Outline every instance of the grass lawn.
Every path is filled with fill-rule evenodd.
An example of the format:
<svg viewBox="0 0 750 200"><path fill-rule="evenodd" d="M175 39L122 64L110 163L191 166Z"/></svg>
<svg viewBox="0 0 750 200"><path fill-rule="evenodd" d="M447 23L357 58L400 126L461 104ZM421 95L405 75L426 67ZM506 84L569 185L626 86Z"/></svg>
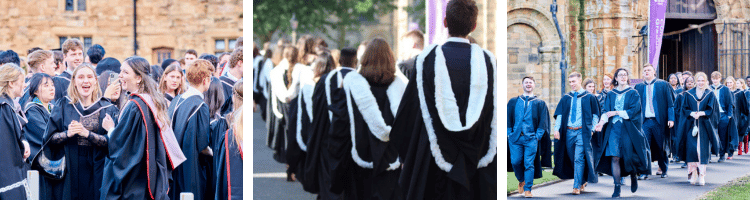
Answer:
<svg viewBox="0 0 750 200"><path fill-rule="evenodd" d="M516 179L514 173L515 172L507 172L507 193L509 193L518 189L518 185L519 183ZM559 180L559 178L553 175L552 176L552 171L543 171L543 177L538 179L534 179L534 185L538 185L544 183L552 181ZM749 192L750 195L750 189L748 192Z"/></svg>
<svg viewBox="0 0 750 200"><path fill-rule="evenodd" d="M746 176L735 180L727 184L716 189L701 197L701 199L711 199L715 200L724 199L750 199L750 176Z"/></svg>

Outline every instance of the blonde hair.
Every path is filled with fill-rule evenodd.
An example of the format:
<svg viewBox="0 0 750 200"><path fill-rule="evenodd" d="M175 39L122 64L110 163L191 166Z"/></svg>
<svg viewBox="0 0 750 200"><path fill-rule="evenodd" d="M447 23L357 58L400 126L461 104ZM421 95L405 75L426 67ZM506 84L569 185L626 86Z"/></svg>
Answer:
<svg viewBox="0 0 750 200"><path fill-rule="evenodd" d="M746 89L746 85L744 84L746 84L744 80L740 78L737 78L735 84L735 88L738 88L744 90Z"/></svg>
<svg viewBox="0 0 750 200"><path fill-rule="evenodd" d="M729 77L725 78L724 82L726 85L726 81L727 83L730 79L732 82L735 82L735 79L731 76L727 76Z"/></svg>
<svg viewBox="0 0 750 200"><path fill-rule="evenodd" d="M694 77L695 77L696 87L698 87L697 84L697 79L701 77L705 79L707 82L708 80L708 78L706 74L702 72L697 72L699 73L696 73ZM704 88L698 88L701 89L705 89L707 88L709 84L708 83L704 85ZM720 77L720 74L719 75Z"/></svg>
<svg viewBox="0 0 750 200"><path fill-rule="evenodd" d="M179 64L180 63L174 62L167 67L163 73L159 82L159 88L161 92L166 93L169 89L166 83L166 79L168 74L175 71L180 73L181 77L180 80L180 84L177 89L176 88L175 95L183 94L182 93L187 90L186 89L185 80L185 75L182 70Z"/></svg>
<svg viewBox="0 0 750 200"><path fill-rule="evenodd" d="M237 147L242 146L243 136L243 116L242 107L239 107L239 109L235 110L233 114L235 116L232 122L233 124L232 126L235 140Z"/></svg>
<svg viewBox="0 0 750 200"><path fill-rule="evenodd" d="M237 110L242 106L243 102L243 79L238 80L233 86L233 97L232 95L233 110Z"/></svg>
<svg viewBox="0 0 750 200"><path fill-rule="evenodd" d="M25 75L26 74L24 70L17 65L13 63L7 63L1 66L0 67L0 93L8 95L10 89L11 88L7 87L11 82L18 81L21 75Z"/></svg>
<svg viewBox="0 0 750 200"><path fill-rule="evenodd" d="M712 79L717 78L722 78L722 74L720 72L716 71L715 71L711 73L711 77Z"/></svg>
<svg viewBox="0 0 750 200"><path fill-rule="evenodd" d="M28 57L28 63L31 70L35 73L39 71L39 66L44 63L47 59L54 58L53 54L54 55L51 51L43 50L38 50L31 53Z"/></svg>
<svg viewBox="0 0 750 200"><path fill-rule="evenodd" d="M92 71L94 75L95 80L91 88L93 90L90 97L92 102L102 97L102 92L99 85L98 76L96 76L96 72L94 68L90 63L84 63L76 67L71 76L71 80L67 90L68 94L70 98L70 104L74 104L79 102L82 98L81 94L77 91L76 86L76 82L77 76L80 70L84 69L88 69Z"/></svg>

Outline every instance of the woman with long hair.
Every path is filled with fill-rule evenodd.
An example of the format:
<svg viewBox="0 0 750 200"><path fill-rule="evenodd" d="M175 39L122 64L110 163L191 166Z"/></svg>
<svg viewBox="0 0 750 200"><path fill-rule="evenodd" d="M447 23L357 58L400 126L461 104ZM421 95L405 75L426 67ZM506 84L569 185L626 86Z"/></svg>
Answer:
<svg viewBox="0 0 750 200"><path fill-rule="evenodd" d="M606 73L602 78L602 88L599 93L598 97L600 105L604 105L603 104L608 92L612 90L612 83L614 79L613 75L609 73Z"/></svg>
<svg viewBox="0 0 750 200"><path fill-rule="evenodd" d="M296 108L291 104L296 104L295 102L299 89L299 72L308 67L299 61L300 58L298 49L292 46L284 48L284 60L275 68L270 73L272 92L272 107L274 115L277 117L274 129L273 137L271 140L271 147L275 150L274 159L281 163L286 163L286 143L288 138L285 137L289 123L294 122L296 112L289 108ZM294 181L290 173L287 173L287 181Z"/></svg>
<svg viewBox="0 0 750 200"><path fill-rule="evenodd" d="M243 143L243 115L242 108L240 106L230 115L235 116L231 120L232 124L230 129L225 131L222 135L220 145L217 149L216 156L217 161L216 166L217 171L216 182L216 191L214 199L221 200L242 199L243 193L243 183L242 179L243 175L243 161L244 157L242 141Z"/></svg>
<svg viewBox="0 0 750 200"><path fill-rule="evenodd" d="M631 192L637 191L637 180L636 178L638 173L650 173L649 152L649 147L647 146L646 139L641 127L642 126L640 96L636 90L628 84L630 83L629 71L623 68L615 70L615 80L611 83L615 88L607 94L605 102L602 106L602 116L600 121L596 126L596 131L601 135L592 138L599 138L599 141L593 142L595 163L598 172L611 175L613 176L615 186L612 197L620 197L620 188L622 184L621 177L631 175Z"/></svg>
<svg viewBox="0 0 750 200"><path fill-rule="evenodd" d="M685 140L683 136L685 133L677 129L685 124L690 117L686 116L682 116L682 105L684 102L686 92L694 88L695 88L695 80L693 76L690 76L684 79L684 90L680 93L675 96L674 106L675 108L675 117L676 121L674 130L673 135L673 148L672 155L676 163L681 161L685 162L681 166L681 168L687 168L687 163L684 158L684 148L681 152L680 145L685 145Z"/></svg>
<svg viewBox="0 0 750 200"><path fill-rule="evenodd" d="M226 99L223 85L222 81L218 78L212 76L210 78L211 82L207 86L207 90L203 92L204 102L208 105L210 117L210 120L213 120L217 118L217 116L222 116L221 109L225 103Z"/></svg>
<svg viewBox="0 0 750 200"><path fill-rule="evenodd" d="M52 187L62 187L62 193L59 199L99 199L99 191L102 181L104 158L106 158L108 141L107 135L115 126L119 111L110 101L103 99L95 69L90 64L84 63L75 68L71 77L71 83L68 89L67 96L57 101L50 115L50 119L46 128L45 141L49 141L49 148L54 152L64 153L66 160L66 173L63 180Z"/></svg>
<svg viewBox="0 0 750 200"><path fill-rule="evenodd" d="M19 106L13 99L20 97L23 93L24 85L25 71L15 64L8 63L0 66L0 121L3 123L0 126L0 157L3 161L0 164L0 170L3 170L0 174L0 188L4 188L5 191L0 192L0 199L26 199L26 190L23 186L26 181L26 165L24 162L30 155L30 147L22 131L22 124L25 120L23 116L19 115Z"/></svg>
<svg viewBox="0 0 750 200"><path fill-rule="evenodd" d="M739 79L736 79L736 84L735 88L741 90L746 98L748 105L749 108L750 106L750 91L747 90L747 85L745 80L741 78L737 78ZM746 127L744 132L745 137L739 138L741 143L743 144L739 145L745 147L743 148L739 148L740 152L745 152L743 153L748 154L748 149L750 149L749 145L748 136L748 132L750 132L750 128ZM747 119L745 127L746 126L750 126L750 116L747 116L746 121Z"/></svg>
<svg viewBox="0 0 750 200"><path fill-rule="evenodd" d="M304 167L307 149L307 143L311 130L313 102L312 103L314 89L315 85L322 75L326 74L335 68L332 58L329 53L323 52L316 59L312 64L312 69L308 68L302 68L299 76L300 88L299 95L296 99L296 108L292 109L297 113L288 113L295 116L295 121L289 123L287 135L288 140L286 160L289 165L287 172L292 174L295 180L302 178L304 173ZM302 184L309 186L316 183L307 182Z"/></svg>
<svg viewBox="0 0 750 200"><path fill-rule="evenodd" d="M680 93L685 90L684 89L682 86L682 83L681 83L677 73L672 73L674 74L670 74L668 78L668 82L672 88L674 93L676 94Z"/></svg>
<svg viewBox="0 0 750 200"><path fill-rule="evenodd" d="M594 80L590 78L586 78L583 82L582 86L583 86L584 89L596 97L598 101L600 95L595 91L596 87L596 84Z"/></svg>
<svg viewBox="0 0 750 200"><path fill-rule="evenodd" d="M183 72L178 63L175 62L166 67L159 83L159 90L164 93L166 100L170 102L178 95L182 94L186 90L186 86Z"/></svg>
<svg viewBox="0 0 750 200"><path fill-rule="evenodd" d="M742 155L743 153L744 138L747 134L748 126L748 115L750 115L750 108L748 108L748 100L742 87L739 83L742 78L734 79L731 75L725 79L725 85L729 88L732 93L734 97L734 106L735 112L733 112L733 117L736 121L738 133L739 142L738 149L738 155ZM731 154L728 159L732 158Z"/></svg>
<svg viewBox="0 0 750 200"><path fill-rule="evenodd" d="M333 172L348 175L354 182L344 187L344 194L347 198L356 199L375 197L379 197L383 199L399 199L402 195L397 183L401 165L396 147L388 143L392 124L408 81L401 71L395 68L395 58L387 42L381 38L376 38L370 41L363 55L362 65L358 74L352 74L343 78L343 86L346 96L345 100L348 113L338 113L342 116L347 116L350 134L351 150L346 157L353 160L352 165L344 167L349 171ZM334 183L345 180L333 179Z"/></svg>
<svg viewBox="0 0 750 200"><path fill-rule="evenodd" d="M23 127L23 132L26 138L30 143L32 157L37 154L37 153L43 144L43 139L47 125L53 106L52 99L53 101L55 91L52 76L45 73L37 73L32 75L28 82L28 88L27 92L31 100L23 106L23 111L29 122Z"/></svg>
<svg viewBox="0 0 750 200"><path fill-rule="evenodd" d="M162 92L158 90L157 82L150 76L150 66L147 60L138 56L131 56L123 61L119 78L119 83L124 91L130 92L126 105L121 110L118 123L109 135L109 154L106 158L104 168L104 181L101 188L101 197L105 199L121 199L126 198L149 199L167 199L172 170L186 160L173 133L167 111L168 104Z"/></svg>
<svg viewBox="0 0 750 200"><path fill-rule="evenodd" d="M298 51L299 51L297 55L298 57L298 62L303 64L304 65L308 65L312 63L315 59L317 56L315 49L316 49L316 40L310 35L303 35L303 36L299 38L296 44L297 45L296 47Z"/></svg>
<svg viewBox="0 0 750 200"><path fill-rule="evenodd" d="M718 152L719 144L719 139L715 128L719 122L719 116L718 112L719 104L715 96L709 88L708 78L704 72L698 72L695 76L696 87L684 93L684 100L681 106L682 116L688 117L683 125L678 127L678 132L684 141L682 142L678 151L685 155L680 155L688 164L688 178L691 184L705 185L706 166L709 162L711 151Z"/></svg>

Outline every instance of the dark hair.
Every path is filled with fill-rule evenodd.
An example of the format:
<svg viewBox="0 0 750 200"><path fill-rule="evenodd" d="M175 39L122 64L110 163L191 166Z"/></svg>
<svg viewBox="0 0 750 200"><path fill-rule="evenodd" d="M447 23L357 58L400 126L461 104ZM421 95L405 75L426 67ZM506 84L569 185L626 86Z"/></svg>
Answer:
<svg viewBox="0 0 750 200"><path fill-rule="evenodd" d="M28 101L33 101L31 100L37 96L35 93L41 86L41 84L43 84L45 80L50 81L50 83L54 84L54 82L52 82L52 77L49 75L45 73L36 73L32 75L32 76L29 80L28 91L29 97ZM26 102L22 102L20 103L24 103Z"/></svg>
<svg viewBox="0 0 750 200"><path fill-rule="evenodd" d="M116 73L110 70L105 70L101 74L97 75L99 76L98 81L99 79L99 84L101 88L101 91L105 91L109 84L109 75L115 73L116 75Z"/></svg>
<svg viewBox="0 0 750 200"><path fill-rule="evenodd" d="M187 50L185 54L191 54L197 57L198 55L196 51L192 49L188 49L190 50Z"/></svg>
<svg viewBox="0 0 750 200"><path fill-rule="evenodd" d="M210 116L211 121L220 110L221 107L226 99L224 95L223 87L221 81L215 77L211 77L209 88L204 93L204 100L209 108Z"/></svg>
<svg viewBox="0 0 750 200"><path fill-rule="evenodd" d="M166 70L167 67L174 62L178 61L170 58L165 60L161 63L161 66L162 70Z"/></svg>
<svg viewBox="0 0 750 200"><path fill-rule="evenodd" d="M314 52L314 41L311 35L304 35L298 39L296 48L298 52L297 55L297 62L298 62L306 65L311 64L307 62L307 55L309 54L313 54Z"/></svg>
<svg viewBox="0 0 750 200"><path fill-rule="evenodd" d="M219 61L218 57L215 56L210 54L203 54L197 59L203 59L208 61L213 65L214 69L215 71L216 69Z"/></svg>
<svg viewBox="0 0 750 200"><path fill-rule="evenodd" d="M63 51L57 50L53 50L54 57L55 61L55 65L60 65L62 63L64 55L62 52Z"/></svg>
<svg viewBox="0 0 750 200"><path fill-rule="evenodd" d="M686 75L686 74L690 76L693 76L693 73L689 71L686 71L682 73L682 75ZM750 76L748 76L749 77L750 79Z"/></svg>
<svg viewBox="0 0 750 200"><path fill-rule="evenodd" d="M138 56L133 56L126 58L123 62L130 66L134 72L134 75L141 77L142 81L139 85L140 91L141 93L145 93L151 96L157 110L152 112L157 119L167 124L163 125L171 126L171 121L166 115L168 108L168 104L165 98L163 93L159 91L157 82L150 77L150 65L146 59L142 57Z"/></svg>
<svg viewBox="0 0 750 200"><path fill-rule="evenodd" d="M29 55L34 52L39 50L43 50L42 48L38 47L34 47L30 49L29 48L27 55Z"/></svg>
<svg viewBox="0 0 750 200"><path fill-rule="evenodd" d="M525 79L529 79L534 82L535 82L535 79L531 76L526 76L522 78L522 85L523 83L525 80Z"/></svg>
<svg viewBox="0 0 750 200"><path fill-rule="evenodd" d="M319 54L322 53L322 52L327 50L328 46L328 45L323 38L322 38L319 37L314 40L314 46L313 50L315 50L315 48L318 48L318 52L315 53Z"/></svg>
<svg viewBox="0 0 750 200"><path fill-rule="evenodd" d="M315 79L316 78L320 77L324 74L326 74L331 71L336 67L333 58L330 53L326 52L321 52L323 53L319 54L315 61L311 64L313 69Z"/></svg>
<svg viewBox="0 0 750 200"><path fill-rule="evenodd" d="M452 0L447 3L446 10L446 15L445 19L447 24L448 30L450 36L458 36L463 37L468 35L476 26L478 13L478 9L475 2L472 0Z"/></svg>
<svg viewBox="0 0 750 200"><path fill-rule="evenodd" d="M284 49L283 53L283 57L287 59L289 65L288 68L286 75L290 85L293 83L292 73L296 64L300 63L298 55L298 51L296 47L292 46L288 46Z"/></svg>
<svg viewBox="0 0 750 200"><path fill-rule="evenodd" d="M681 85L682 83L680 81L680 76L679 78L677 74L680 72L677 73L674 73L669 75L667 81L669 82L671 78L671 77L675 76L673 77L677 78L677 83L678 81L677 85Z"/></svg>
<svg viewBox="0 0 750 200"><path fill-rule="evenodd" d="M391 84L395 78L395 58L388 43L383 38L374 38L369 44L364 52L359 73L371 84Z"/></svg>
<svg viewBox="0 0 750 200"><path fill-rule="evenodd" d="M160 80L160 77L163 71L159 65L151 65L151 69L150 74L154 80Z"/></svg>
<svg viewBox="0 0 750 200"><path fill-rule="evenodd" d="M94 64L98 64L103 58L106 52L102 46L98 44L95 44L89 48L87 52L87 54L91 63Z"/></svg>
<svg viewBox="0 0 750 200"><path fill-rule="evenodd" d="M96 68L96 73L99 74L103 73L104 71L108 70L112 71L116 73L120 73L120 69L121 65L120 61L116 59L111 57L108 57L100 61Z"/></svg>
<svg viewBox="0 0 750 200"><path fill-rule="evenodd" d="M260 51L258 47L253 43L253 58L254 58L260 55ZM219 56L223 56L225 54L223 53Z"/></svg>
<svg viewBox="0 0 750 200"><path fill-rule="evenodd" d="M20 66L20 59L17 53L12 50L10 50L0 53L0 65L2 65L8 63L13 63L19 66Z"/></svg>
<svg viewBox="0 0 750 200"><path fill-rule="evenodd" d="M239 61L243 61L243 48L236 48L232 53L229 62L229 67L230 69L234 69ZM241 65L240 67L242 67Z"/></svg>
<svg viewBox="0 0 750 200"><path fill-rule="evenodd" d="M357 59L357 49L350 47L346 47L342 49L341 49L339 61L338 61L341 66L350 67L356 67Z"/></svg>
<svg viewBox="0 0 750 200"><path fill-rule="evenodd" d="M627 69L623 68L620 68L615 71L614 76L616 78L612 79L612 84L610 84L614 87L617 87L618 85L618 83L617 78L620 71L625 71L628 75L628 84L630 84L630 80L629 75L630 77L630 73Z"/></svg>
<svg viewBox="0 0 750 200"><path fill-rule="evenodd" d="M685 87L686 91L688 89L687 86L688 88L687 84L688 80L692 80L693 84L694 84L693 86L695 89L696 85L694 76L690 76L686 78L685 79ZM691 87L690 89L692 89ZM750 79L750 76L749 77Z"/></svg>

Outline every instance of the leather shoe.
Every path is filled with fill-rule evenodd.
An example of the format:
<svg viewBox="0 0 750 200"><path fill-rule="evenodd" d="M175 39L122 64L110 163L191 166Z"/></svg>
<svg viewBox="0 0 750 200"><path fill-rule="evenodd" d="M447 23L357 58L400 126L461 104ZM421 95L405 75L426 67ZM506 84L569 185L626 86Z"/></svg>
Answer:
<svg viewBox="0 0 750 200"><path fill-rule="evenodd" d="M620 197L621 187L620 185L616 185L615 188L615 189L612 195L612 198L618 198Z"/></svg>
<svg viewBox="0 0 750 200"><path fill-rule="evenodd" d="M632 175L631 178L631 192L634 193L636 192L638 187L637 178L636 179L634 175Z"/></svg>
<svg viewBox="0 0 750 200"><path fill-rule="evenodd" d="M663 173L662 175L661 173L661 178L667 178L668 177L667 173Z"/></svg>

